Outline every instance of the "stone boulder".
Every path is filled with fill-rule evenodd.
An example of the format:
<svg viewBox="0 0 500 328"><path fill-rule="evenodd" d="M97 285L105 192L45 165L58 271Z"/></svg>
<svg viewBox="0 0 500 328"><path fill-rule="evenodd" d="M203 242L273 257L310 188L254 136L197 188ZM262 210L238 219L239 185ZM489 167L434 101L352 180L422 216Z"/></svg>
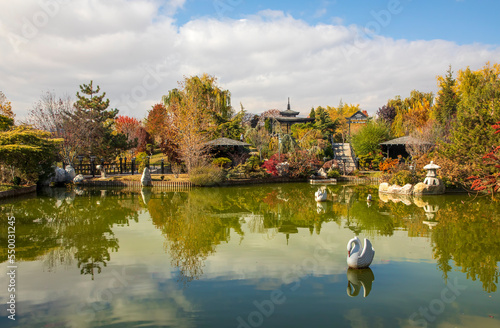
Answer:
<svg viewBox="0 0 500 328"><path fill-rule="evenodd" d="M333 169L337 169L339 168L338 161L336 160L332 160L325 162L322 167L322 168L326 170Z"/></svg>
<svg viewBox="0 0 500 328"><path fill-rule="evenodd" d="M151 174L149 168L145 167L141 179L141 185L144 186L152 186L152 181Z"/></svg>
<svg viewBox="0 0 500 328"><path fill-rule="evenodd" d="M79 184L83 183L83 182L85 179L83 175L80 174L76 176L73 179L73 183L75 184Z"/></svg>
<svg viewBox="0 0 500 328"><path fill-rule="evenodd" d="M413 185L409 184L406 184L406 185L402 187L400 193L404 195L411 195L413 190Z"/></svg>
<svg viewBox="0 0 500 328"><path fill-rule="evenodd" d="M390 185L387 191L387 193L394 194L401 194L401 191L402 187L398 185Z"/></svg>
<svg viewBox="0 0 500 328"><path fill-rule="evenodd" d="M429 185L422 183L417 183L414 187L413 193L416 195L435 195L444 194L445 192L445 187L444 185L441 181L439 184L435 185Z"/></svg>
<svg viewBox="0 0 500 328"><path fill-rule="evenodd" d="M63 168L56 167L54 172L55 174L52 181L56 184L60 184L68 182L68 178L66 170L62 169Z"/></svg>
<svg viewBox="0 0 500 328"><path fill-rule="evenodd" d="M388 193L389 186L391 186L386 182L384 182L379 185L379 192L382 193Z"/></svg>
<svg viewBox="0 0 500 328"><path fill-rule="evenodd" d="M67 174L67 178L70 182L71 181L75 178L76 174L75 170L74 169L71 165L67 165L65 168L65 170Z"/></svg>

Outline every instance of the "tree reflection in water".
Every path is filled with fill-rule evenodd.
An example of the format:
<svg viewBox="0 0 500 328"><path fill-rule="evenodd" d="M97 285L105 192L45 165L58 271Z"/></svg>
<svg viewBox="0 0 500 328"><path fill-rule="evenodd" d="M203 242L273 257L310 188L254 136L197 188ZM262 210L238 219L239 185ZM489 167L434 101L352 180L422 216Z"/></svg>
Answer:
<svg viewBox="0 0 500 328"><path fill-rule="evenodd" d="M500 221L498 204L491 202L468 200L448 202L436 213L436 219L439 223L433 228L432 237L434 257L438 260L438 266L443 273L444 280L448 278L448 273L453 268L448 264L452 258L457 266L461 268L461 272L467 273L467 278L473 280L480 279L483 289L488 292L496 292L498 282L499 272L497 263L500 259Z"/></svg>
<svg viewBox="0 0 500 328"><path fill-rule="evenodd" d="M34 260L43 256L49 271L60 265L68 265L72 263L72 258L76 259L81 274L92 275L93 280L95 273L101 273L103 268L111 258L110 253L118 250L119 246L112 229L113 225L128 225L129 220L138 220L138 207L134 205L134 197L127 194L109 191L108 194L115 194L119 197L106 197L106 193L96 190L86 192L83 196L77 196L75 191L69 191L62 189L47 189L48 194L31 199L22 202L22 206L15 204L9 206L10 214L16 217L16 258L20 260ZM1 260L6 261L6 248L0 248ZM2 246L8 244L2 242Z"/></svg>
<svg viewBox="0 0 500 328"><path fill-rule="evenodd" d="M423 198L410 198L411 204L405 206L398 196L380 195L386 202L383 207L389 206L391 213L402 218L417 218L419 235L430 234L433 248L433 256L437 261L437 266L443 273L443 278L447 281L448 273L453 269L449 261L454 260L456 266L470 278L474 281L478 278L482 283L483 290L487 292L496 292L499 276L499 269L497 264L500 259L500 210L498 204L485 198L469 198L465 196L430 196ZM413 211L421 207L419 215ZM407 224L407 229L411 232L411 226ZM425 229L428 233L422 233ZM414 226L411 219L410 224Z"/></svg>
<svg viewBox="0 0 500 328"><path fill-rule="evenodd" d="M78 197L74 191L50 190L50 194L0 204L0 212L16 217L16 259L30 261L42 258L49 271L61 265L77 265L82 275L94 275L102 272L111 258L111 253L119 250L119 242L112 229L117 225L128 225L130 220L138 221L138 215L144 208L148 210L154 224L165 236L165 250L170 254L173 265L179 268L179 279L185 283L202 276L205 259L216 252L217 246L233 238L244 239L243 224L252 233L258 233L269 239L284 236L283 242L293 242L293 235L302 229L306 229L311 233L320 234L324 223L331 222L350 230L357 234L392 236L396 230L406 231L409 237L431 237L434 258L445 280L452 269L451 259L469 279L481 281L484 291L495 292L498 286L500 251L500 222L498 205L487 198L472 199L465 196L440 196L420 198L399 198L379 195L373 187L337 185L328 187L328 198L319 212L314 197L315 186L287 184L229 188L199 188L186 192L169 192L147 195L125 190L87 191ZM0 261L7 261L7 239L5 234L0 236ZM365 198L372 193L373 199L368 205Z"/></svg>

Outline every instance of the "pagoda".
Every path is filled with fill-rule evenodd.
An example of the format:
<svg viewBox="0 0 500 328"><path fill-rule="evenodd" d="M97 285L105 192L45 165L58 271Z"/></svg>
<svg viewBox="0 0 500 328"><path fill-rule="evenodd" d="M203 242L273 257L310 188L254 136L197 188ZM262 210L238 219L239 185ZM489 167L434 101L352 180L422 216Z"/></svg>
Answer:
<svg viewBox="0 0 500 328"><path fill-rule="evenodd" d="M299 123L313 122L315 118L307 118L297 117L297 115L301 113L291 110L290 102L290 98L288 98L288 101L287 110L283 111L279 111L281 116L276 117L276 119L282 126L285 125L286 127L286 133L289 134L290 127L294 124Z"/></svg>

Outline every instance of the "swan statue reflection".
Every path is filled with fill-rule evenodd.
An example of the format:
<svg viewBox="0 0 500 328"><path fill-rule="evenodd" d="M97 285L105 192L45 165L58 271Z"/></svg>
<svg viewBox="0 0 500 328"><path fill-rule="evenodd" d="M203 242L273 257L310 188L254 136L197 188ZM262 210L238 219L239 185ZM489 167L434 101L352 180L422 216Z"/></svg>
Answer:
<svg viewBox="0 0 500 328"><path fill-rule="evenodd" d="M349 268L356 269L360 269L369 267L372 262L375 252L374 248L372 247L371 243L368 239L364 238L364 247L362 250L361 247L359 238L356 236L350 240L347 245L348 256L347 257L347 263Z"/></svg>
<svg viewBox="0 0 500 328"><path fill-rule="evenodd" d="M326 188L319 188L315 193L315 200L318 202L326 201L327 199L327 192Z"/></svg>
<svg viewBox="0 0 500 328"><path fill-rule="evenodd" d="M348 296L353 297L358 295L363 286L363 297L367 297L372 289L372 283L375 278L373 272L370 268L366 268L357 270L353 269L348 269L347 272L348 285L347 286L347 292Z"/></svg>

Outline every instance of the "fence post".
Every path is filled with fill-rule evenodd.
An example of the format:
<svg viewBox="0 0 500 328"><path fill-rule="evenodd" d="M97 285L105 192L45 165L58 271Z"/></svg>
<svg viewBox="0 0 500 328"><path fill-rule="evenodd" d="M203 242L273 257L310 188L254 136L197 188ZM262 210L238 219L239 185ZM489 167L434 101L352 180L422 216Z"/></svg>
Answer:
<svg viewBox="0 0 500 328"><path fill-rule="evenodd" d="M122 157L119 157L120 167L120 174L123 174L122 159Z"/></svg>
<svg viewBox="0 0 500 328"><path fill-rule="evenodd" d="M90 156L91 164L91 172L94 179L95 176L95 156Z"/></svg>
<svg viewBox="0 0 500 328"><path fill-rule="evenodd" d="M135 167L135 158L134 156L131 160L131 172L132 170L131 174L134 175Z"/></svg>
<svg viewBox="0 0 500 328"><path fill-rule="evenodd" d="M164 160L162 157L161 162L161 174L164 174Z"/></svg>
<svg viewBox="0 0 500 328"><path fill-rule="evenodd" d="M127 167L126 169L127 163L127 159L125 156L124 161L124 171L127 172Z"/></svg>

